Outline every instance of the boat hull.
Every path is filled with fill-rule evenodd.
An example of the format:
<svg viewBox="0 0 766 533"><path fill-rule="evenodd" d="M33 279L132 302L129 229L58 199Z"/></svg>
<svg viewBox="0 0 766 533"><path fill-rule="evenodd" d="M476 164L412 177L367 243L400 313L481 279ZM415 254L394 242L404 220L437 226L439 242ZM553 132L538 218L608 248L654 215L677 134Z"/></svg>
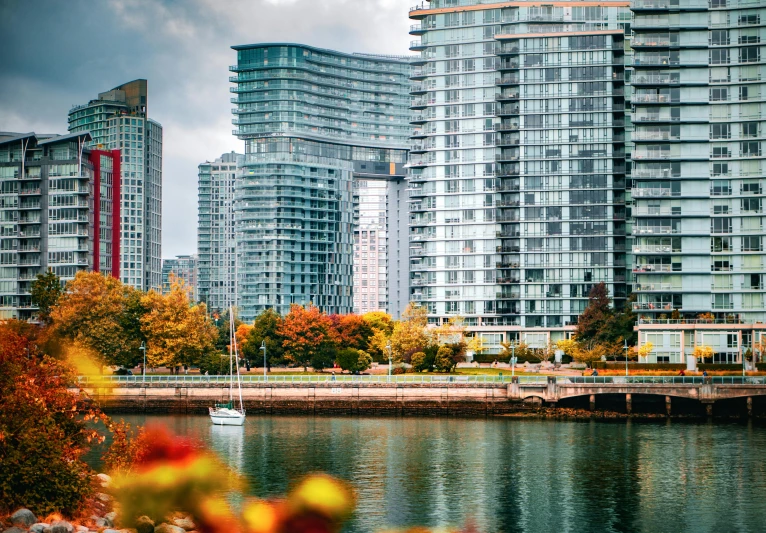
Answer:
<svg viewBox="0 0 766 533"><path fill-rule="evenodd" d="M218 409L210 408L210 415L212 423L216 425L241 426L244 425L246 416L244 412L227 409Z"/></svg>

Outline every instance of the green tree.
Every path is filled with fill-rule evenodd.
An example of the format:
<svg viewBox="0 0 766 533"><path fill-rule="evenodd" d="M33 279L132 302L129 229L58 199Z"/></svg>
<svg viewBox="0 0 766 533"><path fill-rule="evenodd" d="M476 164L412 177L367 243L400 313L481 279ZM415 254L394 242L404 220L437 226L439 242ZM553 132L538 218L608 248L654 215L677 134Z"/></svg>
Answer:
<svg viewBox="0 0 766 533"><path fill-rule="evenodd" d="M421 372L430 368L428 363L426 354L423 352L417 352L412 355L411 359L411 363L413 368L416 372Z"/></svg>
<svg viewBox="0 0 766 533"><path fill-rule="evenodd" d="M454 366L453 352L449 345L440 345L435 358L434 366L437 371L442 372L450 372Z"/></svg>
<svg viewBox="0 0 766 533"><path fill-rule="evenodd" d="M39 310L38 316L42 322L49 325L52 321L51 316L51 310L57 303L63 291L60 278L49 268L45 274L38 274L31 285L31 297L33 305L37 306Z"/></svg>
<svg viewBox="0 0 766 533"><path fill-rule="evenodd" d="M265 341L267 360L267 367L270 369L272 365L284 364L284 358L283 337L279 334L279 329L283 319L276 311L270 308L264 311L256 317L252 328L248 333L245 341L242 347L242 355L254 366L262 366L263 362L263 352L260 348Z"/></svg>
<svg viewBox="0 0 766 533"><path fill-rule="evenodd" d="M364 351L353 348L343 348L338 351L336 357L336 362L342 370L354 373L357 372L361 372L369 368L372 362L372 359L370 355Z"/></svg>

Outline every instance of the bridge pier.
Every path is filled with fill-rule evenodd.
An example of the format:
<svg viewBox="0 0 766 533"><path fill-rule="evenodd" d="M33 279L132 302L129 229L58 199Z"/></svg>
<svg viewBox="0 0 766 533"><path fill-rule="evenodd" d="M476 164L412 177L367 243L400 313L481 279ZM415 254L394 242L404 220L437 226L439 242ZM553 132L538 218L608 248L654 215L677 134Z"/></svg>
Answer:
<svg viewBox="0 0 766 533"><path fill-rule="evenodd" d="M753 398L751 397L747 397L747 407L748 417L752 417L753 413Z"/></svg>
<svg viewBox="0 0 766 533"><path fill-rule="evenodd" d="M665 398L665 407L667 416L671 416L671 397L666 395Z"/></svg>
<svg viewBox="0 0 766 533"><path fill-rule="evenodd" d="M596 396L595 394L591 394L589 397L589 409L590 411L594 411L595 410Z"/></svg>
<svg viewBox="0 0 766 533"><path fill-rule="evenodd" d="M713 415L713 402L709 402L705 404L706 410L706 414L708 417L712 417Z"/></svg>
<svg viewBox="0 0 766 533"><path fill-rule="evenodd" d="M632 394L628 393L625 395L626 401L626 411L628 415L632 414Z"/></svg>

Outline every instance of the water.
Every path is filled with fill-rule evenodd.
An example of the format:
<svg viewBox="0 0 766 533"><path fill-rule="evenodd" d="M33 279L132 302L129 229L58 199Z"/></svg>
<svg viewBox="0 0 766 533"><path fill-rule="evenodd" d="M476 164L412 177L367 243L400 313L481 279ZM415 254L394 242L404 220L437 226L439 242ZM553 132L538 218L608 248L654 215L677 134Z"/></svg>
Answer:
<svg viewBox="0 0 766 533"><path fill-rule="evenodd" d="M192 436L205 442L248 479L250 493L262 497L284 494L290 482L309 472L323 471L352 482L360 499L356 514L345 532L373 532L388 527L462 525L468 517L482 532L674 532L766 531L766 428L752 425L699 423L573 422L504 419L343 418L317 417L248 417L245 427L212 427L207 416L124 416L129 423L160 422L177 434Z"/></svg>

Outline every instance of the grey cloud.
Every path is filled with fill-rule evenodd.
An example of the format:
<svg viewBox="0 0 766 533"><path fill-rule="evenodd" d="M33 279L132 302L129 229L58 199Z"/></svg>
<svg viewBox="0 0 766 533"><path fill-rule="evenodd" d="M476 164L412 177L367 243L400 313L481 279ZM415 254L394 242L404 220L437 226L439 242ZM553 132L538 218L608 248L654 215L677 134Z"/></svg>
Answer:
<svg viewBox="0 0 766 533"><path fill-rule="evenodd" d="M149 114L164 126L163 257L196 251L196 165L231 150L242 151L242 143L232 136L228 66L237 60L231 45L270 41L303 43L351 52L407 54L408 7L412 0L240 0L3 0L0 4L0 130L66 132L66 113L72 105L84 103L101 91L136 78L149 79Z"/></svg>

